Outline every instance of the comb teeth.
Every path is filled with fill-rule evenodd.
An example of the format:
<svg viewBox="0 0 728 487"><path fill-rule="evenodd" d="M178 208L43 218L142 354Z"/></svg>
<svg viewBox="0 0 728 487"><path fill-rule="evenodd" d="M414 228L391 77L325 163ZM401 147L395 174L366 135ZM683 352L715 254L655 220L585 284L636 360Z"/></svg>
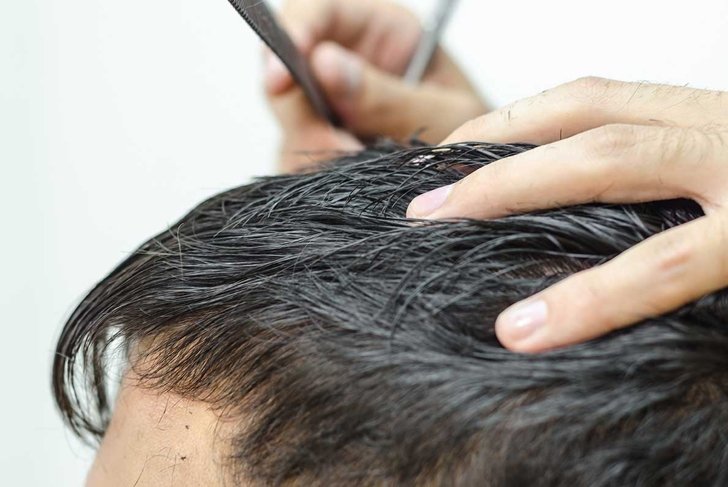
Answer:
<svg viewBox="0 0 728 487"><path fill-rule="evenodd" d="M247 9L252 8L260 8L267 9L267 5L263 3L254 4L250 5L249 2L245 2L238 0L229 0L229 2L260 38L270 47L268 40L252 17L248 14Z"/></svg>
<svg viewBox="0 0 728 487"><path fill-rule="evenodd" d="M229 0L229 2L258 36L285 65L295 80L299 84L318 113L333 125L340 126L339 122L327 102L318 83L315 79L310 69L307 61L298 50L286 32L280 26L265 0Z"/></svg>

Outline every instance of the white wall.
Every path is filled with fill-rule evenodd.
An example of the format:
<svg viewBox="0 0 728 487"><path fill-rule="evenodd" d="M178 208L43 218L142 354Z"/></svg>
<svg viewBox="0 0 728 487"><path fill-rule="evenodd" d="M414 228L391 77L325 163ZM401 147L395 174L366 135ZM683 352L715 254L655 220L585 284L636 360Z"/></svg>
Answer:
<svg viewBox="0 0 728 487"><path fill-rule="evenodd" d="M50 400L48 371L55 339L65 318L86 290L146 238L173 221L203 197L271 171L277 133L261 98L258 42L225 0L128 0L124 1L0 0L0 208L2 220L0 283L2 331L0 338L0 419L3 425L0 446L0 482L4 485L79 486L93 452L79 446L64 430ZM728 3L723 0L667 1L649 0L577 1L462 1L446 42L492 100L500 104L586 74L728 89ZM425 12L433 2L409 0L409 4Z"/></svg>

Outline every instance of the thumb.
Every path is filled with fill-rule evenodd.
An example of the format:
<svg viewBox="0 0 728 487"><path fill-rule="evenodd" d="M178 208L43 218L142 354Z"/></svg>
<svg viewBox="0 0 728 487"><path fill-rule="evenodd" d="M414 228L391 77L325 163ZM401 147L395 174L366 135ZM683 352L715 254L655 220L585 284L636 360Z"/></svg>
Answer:
<svg viewBox="0 0 728 487"><path fill-rule="evenodd" d="M409 85L400 77L377 68L356 54L334 43L326 42L317 46L313 51L311 57L312 68L329 101L348 129L360 137L367 138L382 136L402 139L410 137L419 131L423 131L421 137L428 142L436 143L448 135L452 130L468 120L484 113L484 108L478 99L465 91L429 84Z"/></svg>

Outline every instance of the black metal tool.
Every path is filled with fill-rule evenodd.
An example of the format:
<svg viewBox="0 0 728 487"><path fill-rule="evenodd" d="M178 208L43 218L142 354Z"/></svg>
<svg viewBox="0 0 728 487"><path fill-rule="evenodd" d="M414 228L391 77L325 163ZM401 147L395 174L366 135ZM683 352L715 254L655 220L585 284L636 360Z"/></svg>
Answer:
<svg viewBox="0 0 728 487"><path fill-rule="evenodd" d="M295 80L302 88L313 106L321 116L329 121L332 125L339 126L339 121L327 102L319 85L312 73L306 59L298 50L288 35L278 22L265 0L228 0L236 10L288 69Z"/></svg>
<svg viewBox="0 0 728 487"><path fill-rule="evenodd" d="M410 84L418 84L421 80L428 68L435 54L448 23L457 5L457 0L439 0L432 19L424 26L422 37L404 76L405 81Z"/></svg>
<svg viewBox="0 0 728 487"><path fill-rule="evenodd" d="M329 105L305 58L298 50L288 34L280 25L265 0L229 0L229 2L271 50L280 59L303 90L317 112L335 126L340 126L339 120ZM431 61L447 24L456 5L456 0L440 0L432 20L424 30L422 38L405 75L405 81L413 85L419 82Z"/></svg>

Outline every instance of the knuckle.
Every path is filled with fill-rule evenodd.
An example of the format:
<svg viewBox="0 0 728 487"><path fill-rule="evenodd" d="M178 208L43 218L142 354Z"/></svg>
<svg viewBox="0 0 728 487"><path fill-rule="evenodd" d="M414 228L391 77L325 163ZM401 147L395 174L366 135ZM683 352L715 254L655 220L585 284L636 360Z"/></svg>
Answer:
<svg viewBox="0 0 728 487"><path fill-rule="evenodd" d="M725 167L725 158L728 154L728 131L721 127L722 128L707 128L702 131L704 141L704 145L709 153L705 155L712 160L715 159L721 159L720 167ZM713 156L720 153L721 157L715 158Z"/></svg>
<svg viewBox="0 0 728 487"><path fill-rule="evenodd" d="M583 111L588 109L592 110L596 107L607 105L614 99L614 97L625 83L609 79L591 76L587 76L566 83L558 87L556 91L561 101L573 110Z"/></svg>
<svg viewBox="0 0 728 487"><path fill-rule="evenodd" d="M653 250L654 267L656 271L660 285L669 296L673 296L678 294L683 290L685 279L685 275L689 268L696 254L695 244L693 238L687 238L680 233L674 234L669 232L656 238Z"/></svg>
<svg viewBox="0 0 728 487"><path fill-rule="evenodd" d="M584 76L566 83L564 86L569 92L587 92L597 90L603 90L608 85L609 81L607 79L595 76Z"/></svg>
<svg viewBox="0 0 728 487"><path fill-rule="evenodd" d="M675 128L676 129L663 129L657 143L657 153L661 162L668 164L673 164L679 161L682 162L682 156L685 154L691 154L696 157L695 148L696 138L694 134L687 130ZM690 159L695 160L691 157Z"/></svg>
<svg viewBox="0 0 728 487"><path fill-rule="evenodd" d="M604 95L615 82L611 80L594 76L581 77L562 85L557 89L569 98L588 99L593 99Z"/></svg>
<svg viewBox="0 0 728 487"><path fill-rule="evenodd" d="M655 144L651 144L650 150L657 156L660 163L667 166L679 166L681 172L690 169L690 174L710 177L711 172L716 175L715 171L721 169L713 164L715 151L719 150L720 137L715 137L713 133L693 129L677 128L658 129L658 135L655 140Z"/></svg>
<svg viewBox="0 0 728 487"><path fill-rule="evenodd" d="M633 148L641 141L643 136L640 127L626 124L608 124L585 133L585 143L589 153L597 158L610 158L621 154Z"/></svg>

